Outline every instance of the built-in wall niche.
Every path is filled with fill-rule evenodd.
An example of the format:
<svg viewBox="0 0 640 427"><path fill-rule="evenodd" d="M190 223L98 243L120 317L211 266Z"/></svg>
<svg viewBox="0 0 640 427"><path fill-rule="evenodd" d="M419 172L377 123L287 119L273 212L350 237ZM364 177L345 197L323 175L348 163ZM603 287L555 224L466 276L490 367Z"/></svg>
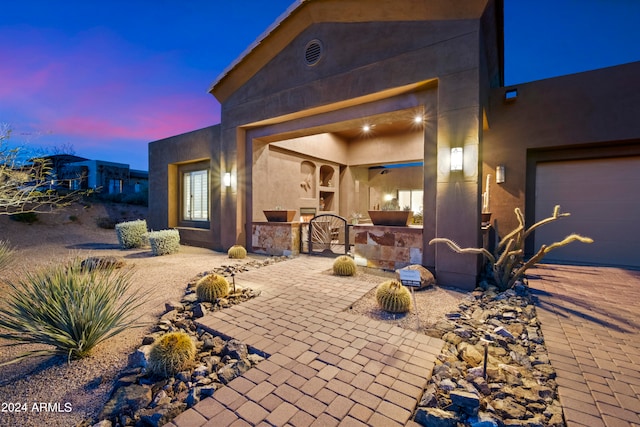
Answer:
<svg viewBox="0 0 640 427"><path fill-rule="evenodd" d="M316 183L316 166L313 162L307 161L302 161L300 165L300 198L311 198L315 199L317 190Z"/></svg>
<svg viewBox="0 0 640 427"><path fill-rule="evenodd" d="M338 212L338 198L336 194L338 186L337 179L337 174L335 174L335 168L330 165L321 165L319 169L319 178L318 176L319 185L318 206L320 212Z"/></svg>
<svg viewBox="0 0 640 427"><path fill-rule="evenodd" d="M321 165L320 170L319 183L321 187L335 187L334 176L334 167L327 165Z"/></svg>

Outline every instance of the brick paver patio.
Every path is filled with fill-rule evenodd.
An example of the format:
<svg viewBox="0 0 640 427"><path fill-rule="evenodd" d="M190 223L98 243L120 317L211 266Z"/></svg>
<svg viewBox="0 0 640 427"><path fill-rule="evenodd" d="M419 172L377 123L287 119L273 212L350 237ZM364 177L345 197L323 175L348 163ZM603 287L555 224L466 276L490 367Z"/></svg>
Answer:
<svg viewBox="0 0 640 427"><path fill-rule="evenodd" d="M545 265L529 271L532 276L529 281L539 299L537 311L551 362L557 372L560 399L568 427L586 426L591 427L640 426L640 271L631 271L613 268L605 268Z"/></svg>
<svg viewBox="0 0 640 427"><path fill-rule="evenodd" d="M442 341L344 311L376 285L325 273L331 268L332 259L302 256L292 260L238 275L238 284L263 291L260 297L229 309L211 314L202 319L203 326L249 345L271 356L266 360L174 419L168 427L217 426L390 426L417 425L409 419L431 373L435 359L442 347ZM640 426L640 272L609 268L544 265L531 270L529 284L539 299L538 313L550 359L557 372L560 399L568 427Z"/></svg>
<svg viewBox="0 0 640 427"><path fill-rule="evenodd" d="M206 328L243 342L271 356L267 359L179 416L168 425L173 427L270 425L275 426L406 426L431 374L436 356L440 353L443 341L347 312L347 308L376 285L325 273L331 269L332 259L303 256L291 260L241 274L237 278L238 284L263 291L260 297L231 308L205 316L201 322Z"/></svg>

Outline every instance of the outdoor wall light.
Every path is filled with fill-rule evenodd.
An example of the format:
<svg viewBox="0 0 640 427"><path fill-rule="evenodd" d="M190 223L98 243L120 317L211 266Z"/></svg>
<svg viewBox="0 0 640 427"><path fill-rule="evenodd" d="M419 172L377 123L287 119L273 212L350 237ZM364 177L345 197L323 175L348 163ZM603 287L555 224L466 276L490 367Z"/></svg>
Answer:
<svg viewBox="0 0 640 427"><path fill-rule="evenodd" d="M230 172L226 172L223 177L223 185L226 187L230 187L231 185L231 174Z"/></svg>
<svg viewBox="0 0 640 427"><path fill-rule="evenodd" d="M451 147L450 170L453 171L463 171L463 147Z"/></svg>
<svg viewBox="0 0 640 427"><path fill-rule="evenodd" d="M497 184L501 184L505 182L505 166L503 165L498 165L496 168L496 182Z"/></svg>

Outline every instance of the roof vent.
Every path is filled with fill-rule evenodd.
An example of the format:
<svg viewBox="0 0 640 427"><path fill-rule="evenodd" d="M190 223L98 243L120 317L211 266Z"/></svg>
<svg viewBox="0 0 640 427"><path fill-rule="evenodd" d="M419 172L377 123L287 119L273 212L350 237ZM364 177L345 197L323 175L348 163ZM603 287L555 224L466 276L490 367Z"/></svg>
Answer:
<svg viewBox="0 0 640 427"><path fill-rule="evenodd" d="M322 44L319 40L315 39L307 43L304 54L305 62L308 66L314 66L319 62L322 57L323 52L323 48Z"/></svg>

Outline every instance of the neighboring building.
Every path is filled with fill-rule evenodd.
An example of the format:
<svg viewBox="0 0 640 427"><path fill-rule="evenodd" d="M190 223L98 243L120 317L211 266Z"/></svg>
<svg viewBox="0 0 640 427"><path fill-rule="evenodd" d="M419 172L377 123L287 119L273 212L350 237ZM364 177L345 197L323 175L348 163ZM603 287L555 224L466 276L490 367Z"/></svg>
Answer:
<svg viewBox="0 0 640 427"><path fill-rule="evenodd" d="M486 174L492 174L490 184L492 219L502 233L516 224L513 208L518 207L525 211L528 224L549 215L556 202L574 215L537 233L536 242L560 238L573 231L594 237L594 245L575 244L554 254L557 261L590 262L638 267L640 198L636 196L640 178L640 62L626 65L505 88L503 84L503 0L310 0L296 3L213 83L210 92L221 102L221 124L149 143L150 205L148 222L152 228L179 227L182 241L223 251L237 242L252 248L253 223L265 220L262 211L280 206L303 213L329 211L346 217L381 206L391 194L402 204L423 212L421 263L434 271L440 284L473 288L482 262L479 257L454 254L447 247L427 245L433 237L449 237L463 246L482 246L484 237L481 225L481 200ZM506 175L503 183L497 184L495 177L499 165ZM462 151L460 167L455 167L455 153Z"/></svg>
<svg viewBox="0 0 640 427"><path fill-rule="evenodd" d="M128 164L86 159L81 157L69 155L54 155L44 158L50 162L51 173L55 180L57 186L62 186L77 190L82 189L101 189L102 193L109 194L134 193L143 191L148 188L148 172L130 169Z"/></svg>

